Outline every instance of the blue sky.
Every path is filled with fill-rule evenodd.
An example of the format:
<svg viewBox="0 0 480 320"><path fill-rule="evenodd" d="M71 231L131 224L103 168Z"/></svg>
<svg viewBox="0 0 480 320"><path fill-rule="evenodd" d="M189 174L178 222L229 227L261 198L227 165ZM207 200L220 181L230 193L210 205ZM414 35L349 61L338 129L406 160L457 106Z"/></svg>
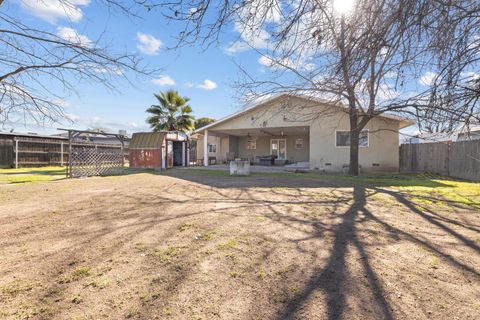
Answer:
<svg viewBox="0 0 480 320"><path fill-rule="evenodd" d="M17 0L8 3L6 9L30 26L37 27L59 34L73 32L86 39L97 40L101 35L101 41L108 42L113 51L136 53L151 69L161 69L153 79L139 79L133 78L134 86L124 81L117 85L118 92L111 92L96 83L83 83L77 87L78 95L65 96L65 111L76 123L48 124L44 127L23 122L7 125L6 129L13 127L19 132L31 131L46 133L54 132L56 127L69 126L84 128L97 126L115 129L126 128L129 132L147 130L145 109L156 102L153 93L172 88L176 89L183 95L189 97L196 117L206 116L216 118L222 117L238 110L240 106L231 85L237 78L238 69L234 61L247 67L253 73L261 72L262 67L258 62L258 56L252 52L244 52L235 55L225 50L230 42L238 39L238 34L233 30L223 35L225 45L213 46L206 50L199 47L185 47L175 51L167 49L175 44L174 36L179 32L178 27L163 20L158 12L150 12L142 11L140 18L131 18L117 12L110 12L103 6L88 0L77 0L71 1L77 6L68 14L55 8L55 0Z"/></svg>
<svg viewBox="0 0 480 320"><path fill-rule="evenodd" d="M112 92L97 83L82 83L76 87L78 95L66 95L64 103L65 111L74 123L64 121L60 124L46 124L42 126L21 122L6 125L5 129L15 128L16 132L26 132L53 133L57 127L74 127L82 129L97 127L109 128L114 130L125 129L130 132L150 130L145 122L147 115L144 110L156 102L152 94L172 88L190 98L195 117L210 117L218 119L241 109L241 103L236 99L238 95L232 87L239 74L238 63L254 77L262 78L267 75L269 62L245 44L247 40L250 46L262 50L268 46L268 33L263 30L257 35L239 35L239 26L234 24L221 35L221 43L205 50L198 45L174 50L167 49L176 44L175 36L179 33L179 24L168 23L158 11L138 10L140 18L133 18L111 10L95 1L87 0L69 0L73 7L66 10L59 5L59 0L13 0L6 3L3 9L30 26L37 27L68 38L72 36L87 41L92 40L107 43L113 52L123 52L136 53L150 68L162 70L152 79L140 78L132 78L133 84L121 81L117 86L117 91ZM428 83L430 75L426 74L417 81Z"/></svg>

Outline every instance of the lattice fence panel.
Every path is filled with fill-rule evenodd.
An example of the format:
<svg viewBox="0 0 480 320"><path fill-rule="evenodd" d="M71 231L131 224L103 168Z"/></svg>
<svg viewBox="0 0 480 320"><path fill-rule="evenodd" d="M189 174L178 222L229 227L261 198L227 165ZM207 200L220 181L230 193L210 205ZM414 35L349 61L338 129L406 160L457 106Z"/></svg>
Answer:
<svg viewBox="0 0 480 320"><path fill-rule="evenodd" d="M123 153L121 147L113 147L77 146L72 146L71 153L71 158L70 177L77 177L123 174Z"/></svg>

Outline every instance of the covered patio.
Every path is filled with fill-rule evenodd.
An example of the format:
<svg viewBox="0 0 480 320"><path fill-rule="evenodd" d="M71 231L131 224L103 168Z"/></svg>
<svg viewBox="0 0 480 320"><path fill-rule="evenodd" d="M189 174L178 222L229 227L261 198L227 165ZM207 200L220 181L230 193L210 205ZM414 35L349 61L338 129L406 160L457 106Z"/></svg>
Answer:
<svg viewBox="0 0 480 320"><path fill-rule="evenodd" d="M299 163L283 165L272 166L258 165L260 164L250 166L250 172L257 173L268 173L289 172L310 171L309 164L308 162L299 162ZM210 170L214 171L219 170L229 172L229 164L213 164L202 167L202 170ZM198 170L198 167L189 166L191 167L180 167L177 169L188 170L192 169L194 170Z"/></svg>
<svg viewBox="0 0 480 320"><path fill-rule="evenodd" d="M201 162L205 166L225 164L232 160L237 159L248 160L252 165L279 166L300 163L302 167L308 167L309 157L310 135L309 126L294 126L290 127L258 128L239 129L219 130L207 129L198 135L197 152L197 157Z"/></svg>

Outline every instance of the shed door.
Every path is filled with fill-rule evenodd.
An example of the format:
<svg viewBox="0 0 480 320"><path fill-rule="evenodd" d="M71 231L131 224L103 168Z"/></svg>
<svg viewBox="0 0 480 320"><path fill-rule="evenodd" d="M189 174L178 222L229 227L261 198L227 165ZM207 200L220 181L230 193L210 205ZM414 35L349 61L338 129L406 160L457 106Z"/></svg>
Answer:
<svg viewBox="0 0 480 320"><path fill-rule="evenodd" d="M174 161L173 154L173 141L167 141L167 168L169 168L173 167L174 164L173 159Z"/></svg>

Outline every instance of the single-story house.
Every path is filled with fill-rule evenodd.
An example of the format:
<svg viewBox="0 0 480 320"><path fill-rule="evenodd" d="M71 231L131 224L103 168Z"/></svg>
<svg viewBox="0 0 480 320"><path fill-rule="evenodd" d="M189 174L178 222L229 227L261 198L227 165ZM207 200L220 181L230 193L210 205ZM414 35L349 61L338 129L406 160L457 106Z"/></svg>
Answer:
<svg viewBox="0 0 480 320"><path fill-rule="evenodd" d="M160 170L170 168L177 166L187 166L189 162L189 141L188 137L185 133L176 131L164 131L160 132L138 132L133 134L129 147L129 162L130 168L146 168Z"/></svg>
<svg viewBox="0 0 480 320"><path fill-rule="evenodd" d="M288 94L280 94L203 127L194 132L197 142L197 158L206 166L214 162L221 163L238 158L248 159L254 164L265 163L265 157L272 156L275 164L296 163L304 163L311 169L326 171L344 171L349 165L349 116L344 106L327 102L320 99ZM362 131L359 155L359 163L363 172L374 171L378 172L399 171L399 130L415 123L414 121L391 115L385 114L371 120Z"/></svg>

